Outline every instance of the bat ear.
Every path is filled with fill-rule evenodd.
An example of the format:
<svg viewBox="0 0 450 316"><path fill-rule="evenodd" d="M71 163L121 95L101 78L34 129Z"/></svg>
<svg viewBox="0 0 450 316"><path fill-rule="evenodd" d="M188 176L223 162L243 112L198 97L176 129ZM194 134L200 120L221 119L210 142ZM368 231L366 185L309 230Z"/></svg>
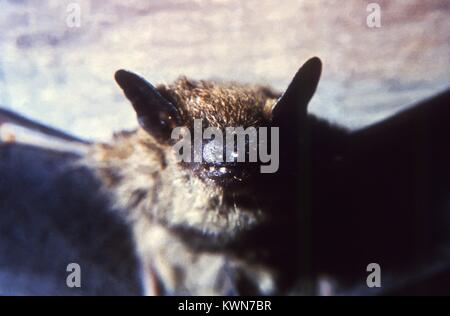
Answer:
<svg viewBox="0 0 450 316"><path fill-rule="evenodd" d="M118 84L123 90L125 95L131 103L137 115L140 126L143 128L159 141L163 142L169 140L171 135L172 129L181 124L181 119L177 108L170 102L163 97L154 86L141 77L135 74L125 70L118 70L115 74L115 79Z"/></svg>
<svg viewBox="0 0 450 316"><path fill-rule="evenodd" d="M292 121L292 117L297 117L297 114L301 115L300 117L306 116L307 106L310 100L315 92L321 75L322 63L318 57L313 57L303 64L303 65L297 72L286 90L275 105L272 111L272 120L274 125L280 125L284 122Z"/></svg>

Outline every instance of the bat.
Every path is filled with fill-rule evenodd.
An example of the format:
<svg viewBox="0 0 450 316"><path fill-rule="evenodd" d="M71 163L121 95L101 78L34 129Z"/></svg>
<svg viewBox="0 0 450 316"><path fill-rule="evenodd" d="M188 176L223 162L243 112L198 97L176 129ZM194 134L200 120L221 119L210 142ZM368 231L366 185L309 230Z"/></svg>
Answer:
<svg viewBox="0 0 450 316"><path fill-rule="evenodd" d="M360 130L351 131L308 113L307 106L318 85L322 69L322 62L316 57L307 61L298 71L282 95L268 86L193 80L182 77L168 85L154 86L138 75L125 70L116 71L115 79L134 108L140 126L136 131L117 133L112 142L92 144L87 154L71 159L70 167L89 171L96 183L92 191L88 185L83 191L88 196L105 195L108 201L102 208L114 210L130 229L140 269L140 276L145 295L259 295L320 294L320 279L333 280L333 294L402 294L412 283L419 294L448 293L444 276L448 277L449 172L447 163L449 156L449 90L413 106L381 122ZM201 119L203 125L223 132L228 127L278 128L279 138L269 138L268 147L280 150L277 172L261 173L262 162L203 160L180 161L172 135L174 128L183 128L184 133L195 134L195 119ZM381 288L366 288L367 267L371 262L381 266L383 284ZM202 156L212 157L227 151L217 138L201 141ZM66 195L65 205L74 204L81 194ZM0 153L12 150L17 144L0 145ZM0 185L0 196L6 192Z"/></svg>
<svg viewBox="0 0 450 316"><path fill-rule="evenodd" d="M181 194L182 202L178 205L167 206L166 209L183 210L182 204L187 202L187 207L179 214L160 213L162 221L182 236L190 248L189 255L183 262L190 262L203 251L209 252L222 262L218 271L229 271L229 261L236 267L235 259L246 264L226 274L233 288L212 293L267 294L289 293L293 280L304 280L305 286L321 275L329 275L337 280L343 290L365 277L367 264L375 262L390 274L401 274L402 270L428 264L436 256L446 258L436 250L446 246L449 182L447 141L450 135L447 126L449 115L448 91L380 123L355 132L348 131L307 113L307 105L315 91L321 74L321 61L317 58L313 58L302 66L283 95L277 95L268 87L218 86L210 82L193 82L183 79L173 86L156 89L139 77L126 71L119 71L115 78L133 105L144 130L159 137L163 132L150 130L159 124L150 120L161 117L172 118L163 127L184 125L196 116L207 118L209 124L223 128L227 125L280 126L280 171L274 174L260 174L249 164L183 164L189 172L188 188L194 195L189 201L188 194ZM250 109L261 108L260 114L253 110L241 116L232 116L242 112L242 102L252 90ZM227 226L217 227L221 214L228 216L231 209L237 221L226 220ZM174 275L166 278L170 293L178 293ZM207 173L212 168L223 167L227 171L222 174ZM246 227L241 224L251 216L251 222L258 225ZM197 201L201 195L219 202ZM158 251L147 251L153 255L148 261L156 260ZM246 214L247 207L258 211L258 217L254 213ZM200 202L199 213L191 213L196 204ZM174 243L170 236L164 251ZM145 106L145 99L158 106ZM242 168L249 177L242 181ZM261 276L251 274L261 268ZM179 267L180 272L187 269L184 265ZM210 209L204 213L212 203L216 208ZM184 274L199 275L185 270ZM167 141L169 128L164 133ZM249 199L250 195L256 197L256 201ZM215 272L214 281L221 272ZM176 196L176 191L166 195ZM198 177L204 182L196 182Z"/></svg>

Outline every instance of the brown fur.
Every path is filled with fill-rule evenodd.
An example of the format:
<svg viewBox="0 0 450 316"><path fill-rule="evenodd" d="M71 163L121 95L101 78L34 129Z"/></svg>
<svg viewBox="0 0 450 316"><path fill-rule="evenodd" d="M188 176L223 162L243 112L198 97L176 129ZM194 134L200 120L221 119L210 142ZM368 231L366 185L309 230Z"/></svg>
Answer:
<svg viewBox="0 0 450 316"><path fill-rule="evenodd" d="M192 124L194 118L203 118L210 126L222 128L229 126L257 126L270 118L272 108L276 99L279 95L266 86L250 85L242 85L234 83L219 83L211 81L198 81L190 80L185 77L181 77L172 84L159 86L158 89L162 95L174 101L181 113L185 124Z"/></svg>

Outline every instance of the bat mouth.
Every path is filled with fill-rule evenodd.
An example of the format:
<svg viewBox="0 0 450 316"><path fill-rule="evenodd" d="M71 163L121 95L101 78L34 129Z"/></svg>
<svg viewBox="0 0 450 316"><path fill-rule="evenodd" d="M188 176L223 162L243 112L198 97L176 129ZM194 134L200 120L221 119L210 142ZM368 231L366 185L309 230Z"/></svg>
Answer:
<svg viewBox="0 0 450 316"><path fill-rule="evenodd" d="M244 185L251 175L243 167L236 164L206 164L203 168L203 172L206 177L211 180L216 182L223 186L227 187L231 187Z"/></svg>
<svg viewBox="0 0 450 316"><path fill-rule="evenodd" d="M198 163L200 164L191 164L190 168L191 167L195 174L205 181L212 182L225 188L233 190L239 190L243 189L248 186L251 180L254 176L250 164L246 163L232 163L204 164Z"/></svg>
<svg viewBox="0 0 450 316"><path fill-rule="evenodd" d="M231 178L237 181L242 181L245 176L245 172L244 174L238 167L234 166L212 165L206 165L205 168L206 175L211 178Z"/></svg>

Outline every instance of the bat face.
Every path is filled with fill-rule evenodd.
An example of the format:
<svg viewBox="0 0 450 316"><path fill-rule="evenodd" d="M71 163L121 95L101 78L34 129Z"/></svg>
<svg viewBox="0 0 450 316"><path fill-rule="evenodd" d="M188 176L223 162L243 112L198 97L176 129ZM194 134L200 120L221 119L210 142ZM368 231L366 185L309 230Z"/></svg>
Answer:
<svg viewBox="0 0 450 316"><path fill-rule="evenodd" d="M182 127L187 135L189 141L186 149L189 153L179 165L190 170L202 180L227 190L236 193L243 191L250 186L259 173L259 163L257 159L251 159L251 152L258 153L258 130L263 127L267 128L271 123L270 110L276 102L276 94L264 87L229 84L221 84L203 81L197 82L182 78L170 86L159 88L163 95L175 105L181 114L182 120ZM241 147L238 146L238 140L241 141Z"/></svg>
<svg viewBox="0 0 450 316"><path fill-rule="evenodd" d="M218 83L210 81L195 81L182 78L169 85L155 87L140 77L127 71L119 70L115 76L117 82L133 105L141 127L138 142L146 144L150 151L130 160L130 170L153 170L150 174L140 173L131 175L125 188L116 191L130 193L120 199L124 201L138 201L133 205L143 205L143 213L150 214L168 225L229 239L235 237L236 233L254 227L267 217L260 206L262 197L259 189L266 184L261 179L261 173L276 173L278 168L276 155L278 143L277 130L288 124L295 126L299 123L295 118L306 114L306 106L317 85L321 68L320 59L313 58L300 68L286 91L281 97L266 87L231 83ZM160 163L161 169L157 169L158 162L147 158L158 153ZM130 144L125 151L133 152L135 146ZM143 203L140 197L135 197L135 192L141 192Z"/></svg>
<svg viewBox="0 0 450 316"><path fill-rule="evenodd" d="M261 171L261 154L267 155L279 141L270 128L285 124L294 125L299 123L289 118L306 114L306 106L315 91L321 73L321 61L317 58L313 58L303 65L282 97L267 87L232 83L218 83L210 81L193 81L183 77L169 85L154 87L139 76L120 69L116 74L116 80L135 108L140 125L161 144L170 145L176 150L181 150L175 143L181 136L185 141L180 159L180 165L193 171L200 179L232 191L238 191L251 185ZM177 127L180 131L175 138L173 132Z"/></svg>

